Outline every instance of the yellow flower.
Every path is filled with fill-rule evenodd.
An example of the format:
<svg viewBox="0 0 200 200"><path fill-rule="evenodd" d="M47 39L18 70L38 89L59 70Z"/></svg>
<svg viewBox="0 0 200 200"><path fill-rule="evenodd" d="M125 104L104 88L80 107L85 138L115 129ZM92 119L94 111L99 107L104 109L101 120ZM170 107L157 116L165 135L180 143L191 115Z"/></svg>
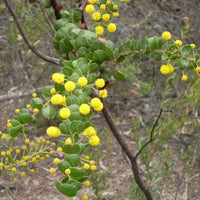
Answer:
<svg viewBox="0 0 200 200"><path fill-rule="evenodd" d="M113 15L115 17L119 17L119 13L118 12L114 12Z"/></svg>
<svg viewBox="0 0 200 200"><path fill-rule="evenodd" d="M105 10L106 9L106 5L105 4L101 4L100 7L101 10Z"/></svg>
<svg viewBox="0 0 200 200"><path fill-rule="evenodd" d="M52 96L51 99L51 103L54 105L65 105L66 103L66 97L61 95L62 94L56 94Z"/></svg>
<svg viewBox="0 0 200 200"><path fill-rule="evenodd" d="M164 31L162 34L162 38L167 41L168 40L172 39L171 38L171 33L167 31Z"/></svg>
<svg viewBox="0 0 200 200"><path fill-rule="evenodd" d="M105 86L105 82L104 79L100 78L96 80L95 85L99 88L103 88Z"/></svg>
<svg viewBox="0 0 200 200"><path fill-rule="evenodd" d="M82 198L82 200L88 200L88 196L87 195L83 195Z"/></svg>
<svg viewBox="0 0 200 200"><path fill-rule="evenodd" d="M91 136L90 141L89 139L89 144L92 146L98 146L100 141L99 137L95 135L96 136Z"/></svg>
<svg viewBox="0 0 200 200"><path fill-rule="evenodd" d="M88 83L88 81L86 77L80 77L78 80L78 82L79 86L83 87L87 85Z"/></svg>
<svg viewBox="0 0 200 200"><path fill-rule="evenodd" d="M83 168L86 170L88 170L90 168L89 164L84 164Z"/></svg>
<svg viewBox="0 0 200 200"><path fill-rule="evenodd" d="M14 166L11 170L12 172L16 172L17 170Z"/></svg>
<svg viewBox="0 0 200 200"><path fill-rule="evenodd" d="M90 186L90 182L89 181L85 181L84 184L87 188L88 187Z"/></svg>
<svg viewBox="0 0 200 200"><path fill-rule="evenodd" d="M89 168L93 171L97 170L96 169L96 165L93 165Z"/></svg>
<svg viewBox="0 0 200 200"><path fill-rule="evenodd" d="M35 113L38 113L39 111L40 110L36 108L32 111Z"/></svg>
<svg viewBox="0 0 200 200"><path fill-rule="evenodd" d="M102 90L99 90L99 97L102 98L106 98L108 95L108 93L106 89Z"/></svg>
<svg viewBox="0 0 200 200"><path fill-rule="evenodd" d="M176 40L175 43L176 44L179 46L182 46L182 41L180 40Z"/></svg>
<svg viewBox="0 0 200 200"><path fill-rule="evenodd" d="M99 21L101 18L101 13L100 12L97 12L93 13L92 17L94 21Z"/></svg>
<svg viewBox="0 0 200 200"><path fill-rule="evenodd" d="M188 76L186 75L182 75L182 79L180 80L185 81L189 80L188 79Z"/></svg>
<svg viewBox="0 0 200 200"><path fill-rule="evenodd" d="M70 137L65 140L65 144L70 145L72 144L71 138Z"/></svg>
<svg viewBox="0 0 200 200"><path fill-rule="evenodd" d="M118 5L113 5L113 9L117 10L118 9Z"/></svg>
<svg viewBox="0 0 200 200"><path fill-rule="evenodd" d="M62 152L63 151L61 147L58 147L57 150L57 152Z"/></svg>
<svg viewBox="0 0 200 200"><path fill-rule="evenodd" d="M85 8L86 13L91 14L89 13L93 13L95 9L93 5L87 5Z"/></svg>
<svg viewBox="0 0 200 200"><path fill-rule="evenodd" d="M80 104L79 111L80 113L84 115L86 115L90 113L90 106L87 104L82 104L81 106Z"/></svg>
<svg viewBox="0 0 200 200"><path fill-rule="evenodd" d="M31 106L32 105L28 104L26 106L27 109L31 108Z"/></svg>
<svg viewBox="0 0 200 200"><path fill-rule="evenodd" d="M20 113L20 109L16 109L15 112L16 114Z"/></svg>
<svg viewBox="0 0 200 200"><path fill-rule="evenodd" d="M160 72L165 75L172 73L174 71L174 67L170 64L166 65L162 65L160 68Z"/></svg>
<svg viewBox="0 0 200 200"><path fill-rule="evenodd" d="M13 181L16 182L19 180L16 178L14 178Z"/></svg>
<svg viewBox="0 0 200 200"><path fill-rule="evenodd" d="M64 86L65 86L65 90L71 92L76 88L74 87L76 87L74 82L73 81L69 81L67 82L66 82Z"/></svg>
<svg viewBox="0 0 200 200"><path fill-rule="evenodd" d="M58 84L60 84L64 83L64 81L65 75L60 73L54 73L52 76L52 80Z"/></svg>
<svg viewBox="0 0 200 200"><path fill-rule="evenodd" d="M102 14L102 19L105 21L109 21L110 19L110 15L108 14L104 14L103 16Z"/></svg>
<svg viewBox="0 0 200 200"><path fill-rule="evenodd" d="M32 96L33 98L37 97L37 93L33 93Z"/></svg>
<svg viewBox="0 0 200 200"><path fill-rule="evenodd" d="M20 152L20 149L16 149L15 152L17 154L21 153Z"/></svg>
<svg viewBox="0 0 200 200"><path fill-rule="evenodd" d="M51 94L55 94L56 93L56 89L55 88L51 88L50 92Z"/></svg>
<svg viewBox="0 0 200 200"><path fill-rule="evenodd" d="M114 23L110 23L109 25L108 23L107 30L110 32L115 32L116 30L116 25Z"/></svg>
<svg viewBox="0 0 200 200"><path fill-rule="evenodd" d="M89 3L94 4L98 1L96 0L88 0Z"/></svg>
<svg viewBox="0 0 200 200"><path fill-rule="evenodd" d="M103 104L99 98L96 97L91 100L91 105L95 111L99 112L100 111L103 109Z"/></svg>
<svg viewBox="0 0 200 200"><path fill-rule="evenodd" d="M71 174L71 170L70 169L66 169L65 172L66 176L67 175Z"/></svg>
<svg viewBox="0 0 200 200"><path fill-rule="evenodd" d="M53 164L59 164L60 163L60 159L59 158L55 158L53 162L55 163Z"/></svg>
<svg viewBox="0 0 200 200"><path fill-rule="evenodd" d="M195 70L197 71L195 72L200 72L200 67L198 65Z"/></svg>
<svg viewBox="0 0 200 200"><path fill-rule="evenodd" d="M53 137L59 137L61 134L61 132L59 128L52 126L49 127L49 129L48 127L46 131L48 136Z"/></svg>
<svg viewBox="0 0 200 200"><path fill-rule="evenodd" d="M20 174L22 177L26 175L25 172L21 172Z"/></svg>
<svg viewBox="0 0 200 200"><path fill-rule="evenodd" d="M190 44L191 47L194 48L196 47L195 44Z"/></svg>
<svg viewBox="0 0 200 200"><path fill-rule="evenodd" d="M7 138L5 134L4 133L1 137L2 140L6 140L6 138Z"/></svg>
<svg viewBox="0 0 200 200"><path fill-rule="evenodd" d="M96 135L96 129L95 131L94 127L90 126L84 130L83 135L86 136L90 137Z"/></svg>
<svg viewBox="0 0 200 200"><path fill-rule="evenodd" d="M52 168L51 167L49 171L52 175L53 174L56 172L56 169Z"/></svg>
<svg viewBox="0 0 200 200"><path fill-rule="evenodd" d="M95 29L96 34L98 35L102 35L104 33L104 29L103 26L96 26Z"/></svg>
<svg viewBox="0 0 200 200"><path fill-rule="evenodd" d="M107 0L106 4L109 5L111 5L111 1L109 0Z"/></svg>
<svg viewBox="0 0 200 200"><path fill-rule="evenodd" d="M59 112L61 118L66 119L70 117L71 113L70 109L68 108L61 108Z"/></svg>

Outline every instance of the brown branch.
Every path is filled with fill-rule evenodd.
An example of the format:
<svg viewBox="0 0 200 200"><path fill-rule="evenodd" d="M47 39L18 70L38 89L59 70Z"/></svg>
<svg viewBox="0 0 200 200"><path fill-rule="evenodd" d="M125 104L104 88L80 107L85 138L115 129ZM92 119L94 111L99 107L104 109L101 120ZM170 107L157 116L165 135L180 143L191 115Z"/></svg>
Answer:
<svg viewBox="0 0 200 200"><path fill-rule="evenodd" d="M44 7L42 3L41 4L40 0L37 0L37 2L40 6L42 12L50 28L51 28L55 35L56 31L54 27L48 17Z"/></svg>
<svg viewBox="0 0 200 200"><path fill-rule="evenodd" d="M156 120L153 125L150 135L150 138L148 142L147 142L143 145L135 156L136 160L137 158L146 146L156 139L157 138L153 138L153 134L156 126L162 114L163 110L161 109L159 114Z"/></svg>
<svg viewBox="0 0 200 200"><path fill-rule="evenodd" d="M4 0L5 3L9 11L14 19L15 22L25 42L35 55L36 55L42 59L48 62L58 65L60 65L59 60L60 59L50 57L46 55L45 55L39 51L39 50L35 48L31 42L30 42L25 33L16 15L9 2L9 0Z"/></svg>
<svg viewBox="0 0 200 200"><path fill-rule="evenodd" d="M58 5L56 1L57 0L51 0L51 3L54 10L54 12L56 19L57 20L61 19L61 15L59 10L57 9L57 5Z"/></svg>
<svg viewBox="0 0 200 200"><path fill-rule="evenodd" d="M104 100L102 100L104 105L103 114L106 121L110 128L113 133L114 136L124 152L127 156L131 163L131 167L135 180L139 187L143 192L145 195L147 200L153 200L153 198L150 191L145 184L141 178L139 171L136 157L134 157L134 156L128 147L119 131L116 126L108 108Z"/></svg>

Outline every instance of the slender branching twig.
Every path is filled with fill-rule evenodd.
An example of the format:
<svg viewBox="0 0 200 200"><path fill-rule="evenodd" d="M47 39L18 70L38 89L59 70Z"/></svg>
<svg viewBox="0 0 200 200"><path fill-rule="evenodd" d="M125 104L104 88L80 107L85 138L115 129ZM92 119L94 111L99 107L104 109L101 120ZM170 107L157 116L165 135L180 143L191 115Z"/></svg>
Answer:
<svg viewBox="0 0 200 200"><path fill-rule="evenodd" d="M25 42L35 55L36 55L42 59L48 62L58 65L60 65L59 60L60 59L50 57L46 55L45 55L39 51L39 50L35 48L33 44L30 42L25 33L20 23L18 18L9 2L9 0L4 0L5 3L15 22Z"/></svg>

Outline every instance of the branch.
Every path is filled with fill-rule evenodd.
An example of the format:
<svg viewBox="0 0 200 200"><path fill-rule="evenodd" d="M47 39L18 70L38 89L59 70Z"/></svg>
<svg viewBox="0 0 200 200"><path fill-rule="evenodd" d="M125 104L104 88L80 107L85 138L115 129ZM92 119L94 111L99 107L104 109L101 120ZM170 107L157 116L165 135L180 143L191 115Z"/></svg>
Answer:
<svg viewBox="0 0 200 200"><path fill-rule="evenodd" d="M150 191L142 180L140 175L136 158L132 153L128 147L119 131L116 126L108 108L104 100L102 100L104 105L103 112L104 117L111 130L112 131L114 136L124 152L127 156L131 163L131 166L132 170L135 180L139 187L143 192L145 195L147 200L153 200L153 198Z"/></svg>
<svg viewBox="0 0 200 200"><path fill-rule="evenodd" d="M10 190L9 187L7 187L4 183L0 182L0 185L5 188L6 192L9 194L12 199L12 200L16 200L16 199Z"/></svg>
<svg viewBox="0 0 200 200"><path fill-rule="evenodd" d="M52 7L53 7L56 19L56 20L61 19L61 15L59 10L57 9L57 5L58 5L56 1L57 0L51 0Z"/></svg>
<svg viewBox="0 0 200 200"><path fill-rule="evenodd" d="M35 55L36 55L42 59L48 62L58 65L60 65L59 60L60 59L50 57L45 55L35 48L32 44L28 39L18 19L14 11L10 5L9 0L4 0L5 3L9 11L13 17L16 24L25 42Z"/></svg>
<svg viewBox="0 0 200 200"><path fill-rule="evenodd" d="M161 109L159 114L156 120L153 125L150 135L150 137L149 141L144 144L135 156L135 159L137 159L137 158L145 147L153 141L156 139L154 137L153 139L153 134L156 126L162 114L163 110Z"/></svg>
<svg viewBox="0 0 200 200"><path fill-rule="evenodd" d="M40 6L42 12L49 26L52 30L54 33L55 35L56 33L56 31L54 27L48 17L45 10L43 4L39 1L41 0L37 0L37 2Z"/></svg>

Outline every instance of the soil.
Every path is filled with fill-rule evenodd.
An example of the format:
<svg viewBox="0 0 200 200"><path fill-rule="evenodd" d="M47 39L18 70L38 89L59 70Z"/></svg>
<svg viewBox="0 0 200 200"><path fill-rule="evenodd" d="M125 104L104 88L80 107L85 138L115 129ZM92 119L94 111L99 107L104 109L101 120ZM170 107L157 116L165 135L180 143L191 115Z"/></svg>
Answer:
<svg viewBox="0 0 200 200"><path fill-rule="evenodd" d="M23 50L26 49L23 40L16 44L11 41L11 35L13 23L10 19L10 15L6 9L0 9L1 26L0 33L0 130L5 131L6 121L12 117L16 108L20 108L29 102L31 93L36 90L39 94L41 86L51 84L50 80L51 74L60 68L54 66L39 59L33 54L25 55ZM179 39L181 31L188 17L191 24L191 28L187 38L183 41L186 43L195 43L198 48L200 45L199 23L200 15L199 9L200 5L200 0L149 0L131 1L128 3L124 3L120 9L120 16L116 21L118 29L111 38L116 45L126 41L127 37L136 39L140 39L146 36L160 36L163 31L167 30L171 32L174 39ZM134 133L133 116L141 122L140 135L144 137L144 134L147 127L152 125L159 113L159 109L160 91L163 85L163 79L158 70L161 63L154 63L148 59L144 60L130 60L130 63L135 62L136 66L140 66L140 72L130 71L134 74L128 80L118 83L112 88L109 89L109 97L107 101L110 110L117 125L129 147L135 152L136 144L133 138ZM99 133L103 132L102 140L109 141L101 145L102 149L94 153L99 159L98 169L103 170L97 173L101 176L103 172L106 174L105 183L101 182L99 186L104 186L108 183L108 188L101 192L101 200L105 196L110 200L134 200L136 196L132 179L132 175L129 164L119 145L109 130L101 113L94 117L94 121ZM13 183L12 178L5 176L0 176L0 200L7 200L11 199L24 200L62 200L67 198L59 193L55 187L54 180L61 180L63 176L59 173L50 176L48 171L52 162L52 158L34 167L36 172L20 179L17 184ZM185 145L181 138L187 143L191 138L177 134L176 137L172 138L167 146L170 150L170 158L174 165L170 174L164 182L160 200L200 200L200 174L198 161L196 165L188 171L183 168L183 164L180 159L180 151ZM43 52L49 55L56 55L51 48L46 48L46 44L51 46L51 41L47 36L42 38L39 48ZM154 86L151 91L144 94L140 91L140 83L144 81L148 82L154 80ZM91 188L82 188L82 192L89 194L90 198L94 198L94 194ZM38 125L42 133L47 125L47 121L41 121ZM159 153L153 158L152 165L159 165ZM139 171L145 174L142 164ZM41 134L37 133L32 139L38 138ZM74 200L80 200L82 196L78 195ZM5 185L13 197L6 192ZM181 89L186 85L180 85Z"/></svg>

